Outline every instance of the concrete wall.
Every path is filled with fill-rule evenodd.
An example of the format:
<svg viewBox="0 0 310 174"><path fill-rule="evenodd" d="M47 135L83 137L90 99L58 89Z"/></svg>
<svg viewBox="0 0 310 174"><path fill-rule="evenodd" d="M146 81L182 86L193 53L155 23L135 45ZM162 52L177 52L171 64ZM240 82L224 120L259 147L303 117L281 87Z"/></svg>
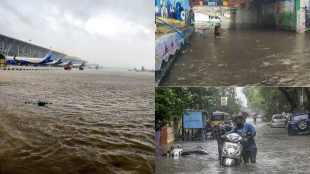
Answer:
<svg viewBox="0 0 310 174"><path fill-rule="evenodd" d="M296 30L296 15L295 11L296 9L295 4L296 6L296 0L288 0L282 1L284 0L279 0L274 3L274 8L276 21L276 25L277 29L290 30Z"/></svg>
<svg viewBox="0 0 310 174"><path fill-rule="evenodd" d="M273 16L267 17L270 19L275 19L274 23L276 28L276 29L293 31L300 32L305 32L306 28L306 8L304 8L309 6L309 0L276 0L269 6L274 8L273 9Z"/></svg>
<svg viewBox="0 0 310 174"><path fill-rule="evenodd" d="M235 11L235 13L232 13L232 25L234 28L245 27L256 27L258 23L259 18L258 17L258 13L257 9L251 6L247 6L243 8L237 8Z"/></svg>
<svg viewBox="0 0 310 174"><path fill-rule="evenodd" d="M297 1L296 4L296 31L300 33L305 32L306 30L306 10L308 6L309 8L309 0L294 0Z"/></svg>
<svg viewBox="0 0 310 174"><path fill-rule="evenodd" d="M258 15L257 13L259 19L258 24L260 27L267 28L275 28L276 26L276 20L274 8L274 3L272 2L266 2L264 3L260 3L256 4L256 7L258 11Z"/></svg>

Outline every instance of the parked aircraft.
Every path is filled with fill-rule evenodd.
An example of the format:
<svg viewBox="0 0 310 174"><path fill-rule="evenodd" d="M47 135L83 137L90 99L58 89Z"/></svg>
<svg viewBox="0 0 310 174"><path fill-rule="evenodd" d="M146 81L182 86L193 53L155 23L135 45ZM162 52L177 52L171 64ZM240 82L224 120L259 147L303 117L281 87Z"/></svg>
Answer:
<svg viewBox="0 0 310 174"><path fill-rule="evenodd" d="M54 56L52 52L50 51L42 58L36 58L24 57L10 56L6 56L6 64L9 65L46 65L46 64L54 61Z"/></svg>

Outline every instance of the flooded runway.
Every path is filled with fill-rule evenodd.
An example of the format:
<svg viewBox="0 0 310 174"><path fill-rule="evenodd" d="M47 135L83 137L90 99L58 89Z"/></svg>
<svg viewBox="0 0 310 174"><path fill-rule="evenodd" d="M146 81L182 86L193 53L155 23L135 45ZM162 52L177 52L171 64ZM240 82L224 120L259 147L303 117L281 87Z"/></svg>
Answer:
<svg viewBox="0 0 310 174"><path fill-rule="evenodd" d="M72 174L79 173L83 174L106 173L152 173L154 168L154 127L153 74L149 73L102 71L74 71L68 72L60 71L12 72L0 71L0 165L1 173L10 174L64 174L68 173ZM25 102L34 102L40 100L51 102L46 108L31 104L25 104Z"/></svg>
<svg viewBox="0 0 310 174"><path fill-rule="evenodd" d="M263 30L230 30L224 32L221 37L215 38L212 32L203 31L195 32L190 41L190 46L186 48L176 60L167 77L161 85L180 86L184 85L189 86L195 86L199 85L204 86L239 85L237 86L252 85L285 86L309 86L310 70L310 47L306 45L310 38L310 34L298 34L290 32Z"/></svg>
<svg viewBox="0 0 310 174"><path fill-rule="evenodd" d="M204 146L208 151L210 155L195 155L184 157L177 159L165 158L156 162L156 173L165 174L176 173L180 174L191 173L199 174L210 173L248 174L250 173L265 174L275 173L282 174L288 174L292 173L305 174L310 173L309 165L310 161L310 140L309 136L287 136L287 129L283 128L272 128L266 123L259 122L256 127L257 131L256 142L258 147L257 162L256 164L243 165L232 167L221 167L218 161L217 146L216 142L212 140L204 143L198 142L197 143L193 142L181 143L185 149L192 149L198 146Z"/></svg>

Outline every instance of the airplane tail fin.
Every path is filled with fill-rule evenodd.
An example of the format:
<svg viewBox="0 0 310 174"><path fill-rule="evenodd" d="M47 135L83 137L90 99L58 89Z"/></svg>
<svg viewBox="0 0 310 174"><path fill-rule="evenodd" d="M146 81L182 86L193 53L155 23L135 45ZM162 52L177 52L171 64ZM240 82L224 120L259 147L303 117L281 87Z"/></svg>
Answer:
<svg viewBox="0 0 310 174"><path fill-rule="evenodd" d="M51 52L53 51L49 51L44 57L41 63L42 64L43 64L53 61L54 57L53 53Z"/></svg>
<svg viewBox="0 0 310 174"><path fill-rule="evenodd" d="M55 65L59 65L59 64L63 63L63 60L59 58L57 62L56 61Z"/></svg>

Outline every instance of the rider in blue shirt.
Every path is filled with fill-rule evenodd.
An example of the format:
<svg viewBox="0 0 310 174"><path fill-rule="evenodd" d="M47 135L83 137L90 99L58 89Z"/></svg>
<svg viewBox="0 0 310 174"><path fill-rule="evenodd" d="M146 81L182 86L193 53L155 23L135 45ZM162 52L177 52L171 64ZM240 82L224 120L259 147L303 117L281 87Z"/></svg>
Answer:
<svg viewBox="0 0 310 174"><path fill-rule="evenodd" d="M256 133L255 127L252 124L248 123L245 122L246 118L247 117L242 114L239 114L234 118L235 128L231 131L237 133L243 136L243 137L247 140L242 143L243 147L243 153L242 155L245 163L248 163L250 158L251 163L255 163L256 161L257 148L254 137L255 137Z"/></svg>

